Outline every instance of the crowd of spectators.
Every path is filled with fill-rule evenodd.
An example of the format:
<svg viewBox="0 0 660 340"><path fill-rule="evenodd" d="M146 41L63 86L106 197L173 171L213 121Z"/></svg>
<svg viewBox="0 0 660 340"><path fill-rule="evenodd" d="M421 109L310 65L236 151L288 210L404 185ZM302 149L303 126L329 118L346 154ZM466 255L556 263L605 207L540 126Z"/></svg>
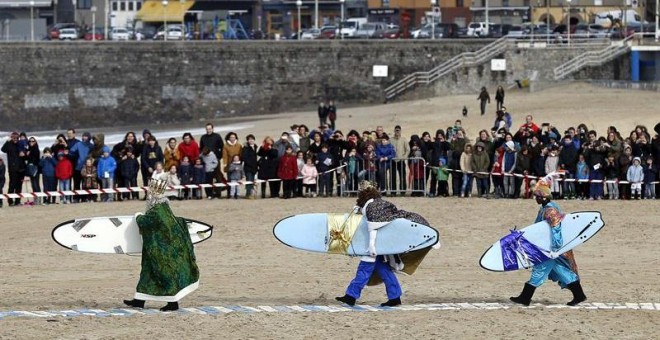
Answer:
<svg viewBox="0 0 660 340"><path fill-rule="evenodd" d="M660 155L660 124L656 125L654 135L642 124L621 132L613 125L600 134L583 124L561 128L552 123L537 124L531 115L526 116L522 125L514 126L512 115L501 105L491 126L470 137L458 119L453 126L404 138L402 126L396 125L389 135L382 126L360 132L352 128L346 134L327 123L327 117L335 124L336 112L333 103L319 105L320 126L311 130L305 125L293 125L276 139L269 136L258 139L250 133L241 139L235 131L220 137L210 122L198 142L191 133L185 133L180 140L171 137L162 147L150 130L145 129L139 137L132 131L117 145L106 145L104 135L84 133L79 140L74 128L59 136L53 145L41 148L36 137L13 132L1 148L7 157L7 165L0 159L0 188L4 188L8 172L8 193L21 193L24 181L28 181L33 192L109 188L118 189L115 194L60 196L59 203L144 199L139 190L122 189L137 187L139 176L143 187L154 177L167 180L171 186L195 185L196 188L171 190L168 194L177 199L255 198L260 194L261 198L325 197L355 194L359 180L373 180L385 195L402 195L440 197L530 198L535 178L559 171L563 172L562 181L555 181L552 188L553 196L566 199L655 199ZM26 199L6 198L8 205L56 203L56 196Z"/></svg>

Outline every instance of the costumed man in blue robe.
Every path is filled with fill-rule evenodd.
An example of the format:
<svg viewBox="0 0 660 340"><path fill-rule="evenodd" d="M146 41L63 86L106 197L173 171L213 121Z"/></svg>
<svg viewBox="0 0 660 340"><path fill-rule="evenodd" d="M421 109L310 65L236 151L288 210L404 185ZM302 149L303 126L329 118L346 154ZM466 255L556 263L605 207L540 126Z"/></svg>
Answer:
<svg viewBox="0 0 660 340"><path fill-rule="evenodd" d="M560 287L569 289L573 295L573 299L567 303L570 306L574 306L587 299L584 293L579 280L578 270L572 250L557 256L557 253L561 248L563 244L561 229L561 224L565 215L557 204L551 201L552 197L551 189L553 178L557 174L553 173L539 180L536 185L533 192L537 203L541 206L536 218L535 223L546 221L551 229L551 248L550 259L533 266L531 277L529 281L525 283L523 290L519 296L510 298L513 302L529 306L532 297L536 288L540 286L548 279L559 283Z"/></svg>
<svg viewBox="0 0 660 340"><path fill-rule="evenodd" d="M165 195L167 187L167 182L157 178L150 181L147 197L147 210L145 214L137 214L136 219L143 241L140 277L133 300L124 300L125 304L132 307L144 308L145 300L167 302L166 306L162 307L160 311L170 311L179 309L178 301L199 287L199 272L196 262L193 246L186 221L180 217L176 217L169 206L169 201Z"/></svg>
<svg viewBox="0 0 660 340"><path fill-rule="evenodd" d="M399 255L377 255L376 246L377 231L397 218L404 218L417 223L429 226L428 222L418 214L400 210L393 204L382 199L380 192L372 182L363 181L360 185L360 190L358 194L356 209L361 211L362 215L366 217L369 234L369 250L370 256L362 256L355 277L348 286L344 296L336 297L337 301L353 306L360 297L362 291L366 285L377 285L381 283L385 284L388 301L380 306L396 306L401 304L402 290L394 271L398 271L412 275L431 248L426 248ZM433 248L440 248L439 241Z"/></svg>

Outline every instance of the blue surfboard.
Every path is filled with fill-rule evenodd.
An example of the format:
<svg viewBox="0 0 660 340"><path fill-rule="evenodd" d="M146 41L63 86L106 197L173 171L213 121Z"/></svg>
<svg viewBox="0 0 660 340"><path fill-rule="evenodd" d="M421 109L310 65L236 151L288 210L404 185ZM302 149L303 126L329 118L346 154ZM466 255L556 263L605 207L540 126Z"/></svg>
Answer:
<svg viewBox="0 0 660 340"><path fill-rule="evenodd" d="M302 250L321 253L340 253L351 256L369 256L369 235L366 218L360 215L338 214L315 213L290 216L281 220L274 226L273 233L278 240L288 246ZM433 246L439 242L439 236L437 231L431 227L410 221L406 219L396 219L378 230L376 241L376 251L378 255L400 254ZM332 247L337 238L330 230L345 230L353 227L354 231L346 240L347 244L344 248L344 252L338 251Z"/></svg>

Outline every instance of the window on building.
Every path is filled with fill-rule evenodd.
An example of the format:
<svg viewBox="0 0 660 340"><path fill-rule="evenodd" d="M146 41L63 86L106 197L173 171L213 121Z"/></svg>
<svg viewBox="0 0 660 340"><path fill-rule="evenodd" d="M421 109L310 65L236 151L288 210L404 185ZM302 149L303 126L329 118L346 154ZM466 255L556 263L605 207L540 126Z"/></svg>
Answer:
<svg viewBox="0 0 660 340"><path fill-rule="evenodd" d="M122 11L126 11L126 3L127 2L123 1L121 2L120 3L120 10Z"/></svg>
<svg viewBox="0 0 660 340"><path fill-rule="evenodd" d="M128 1L128 11L134 11L134 2L130 1L129 3Z"/></svg>
<svg viewBox="0 0 660 340"><path fill-rule="evenodd" d="M139 11L140 10L142 6L142 2L137 2L136 5L136 11Z"/></svg>
<svg viewBox="0 0 660 340"><path fill-rule="evenodd" d="M502 6L505 7L509 7L509 0L502 0Z"/></svg>
<svg viewBox="0 0 660 340"><path fill-rule="evenodd" d="M78 9L90 9L92 5L92 0L78 0L76 4Z"/></svg>
<svg viewBox="0 0 660 340"><path fill-rule="evenodd" d="M464 0L456 0L456 7L460 8L464 7Z"/></svg>
<svg viewBox="0 0 660 340"><path fill-rule="evenodd" d="M118 11L118 4L117 2L113 2L112 5L112 11Z"/></svg>

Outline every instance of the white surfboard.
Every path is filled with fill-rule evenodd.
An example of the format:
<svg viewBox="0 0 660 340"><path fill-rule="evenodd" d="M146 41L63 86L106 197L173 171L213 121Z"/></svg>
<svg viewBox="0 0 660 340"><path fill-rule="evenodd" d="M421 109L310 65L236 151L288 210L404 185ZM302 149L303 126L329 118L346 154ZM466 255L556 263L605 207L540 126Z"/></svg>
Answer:
<svg viewBox="0 0 660 340"><path fill-rule="evenodd" d="M55 227L52 232L52 237L55 242L68 249L81 252L121 254L139 254L142 250L142 239L134 216L115 216L113 217L97 217L72 220L64 222ZM213 226L196 220L186 219L193 244L199 243L212 237Z"/></svg>
<svg viewBox="0 0 660 340"><path fill-rule="evenodd" d="M513 232L493 244L482 256L479 264L485 269L493 271L510 271L529 268L550 258L551 242L551 231L547 222L543 221ZM588 240L601 230L604 225L600 212L578 212L567 214L561 224L563 245L555 255L560 255L575 248Z"/></svg>
<svg viewBox="0 0 660 340"><path fill-rule="evenodd" d="M287 217L281 220L274 226L273 233L278 240L286 245L294 248L313 252L326 253L333 253L329 250L331 239L329 228L329 218L336 217L341 227L349 214L333 214L318 213L314 214L303 214ZM440 241L438 232L433 228L404 219L396 219L378 230L376 242L376 251L378 255L400 254L433 246ZM356 229L344 254L351 256L364 256L369 255L369 234L366 219L361 215L352 215L348 223L355 224Z"/></svg>

